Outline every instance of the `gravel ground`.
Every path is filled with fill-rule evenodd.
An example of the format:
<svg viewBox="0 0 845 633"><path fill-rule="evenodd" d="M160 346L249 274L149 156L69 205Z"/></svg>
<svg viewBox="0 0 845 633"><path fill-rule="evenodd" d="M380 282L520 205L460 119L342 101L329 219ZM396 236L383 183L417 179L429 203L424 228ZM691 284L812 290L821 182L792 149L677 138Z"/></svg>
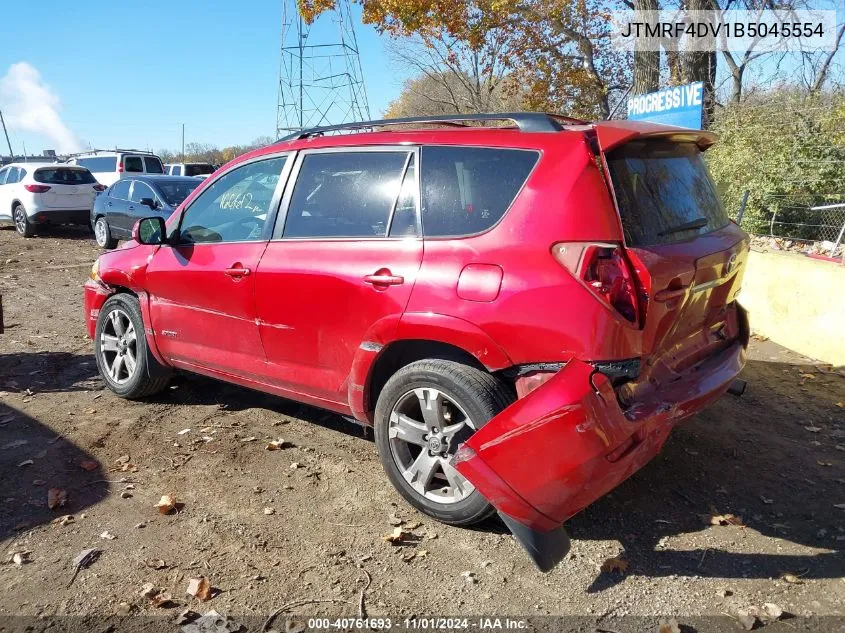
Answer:
<svg viewBox="0 0 845 633"><path fill-rule="evenodd" d="M845 377L839 372L755 337L744 376L750 387L741 399L729 395L676 430L662 454L629 481L568 522L574 545L567 559L549 574L538 573L498 520L467 530L437 524L404 504L381 471L370 432L334 414L199 377L180 377L167 392L144 403L115 398L100 382L83 324L81 286L98 251L87 231L65 228L29 241L0 228L0 284L7 328L0 341L0 615L104 617L128 613L175 617L184 609L220 612L260 627L272 610L288 604L282 615L356 616L360 613L397 620L414 615L584 616L567 622L581 631L621 631L633 622L651 631L661 618L674 618L684 631L703 630L717 621L728 630L742 630L741 611L771 603L796 616L845 616L845 505L845 458ZM185 593L190 578L207 577L214 596L206 603ZM72 580L75 556L90 547L103 550L98 560ZM410 535L397 546L382 539L400 519ZM177 513L160 515L154 505L167 494L180 504ZM65 506L48 509L49 489L65 491ZM764 625L770 630L795 630L802 617ZM171 598L170 603L141 595L145 582ZM742 525L711 525L712 515L739 516ZM603 562L621 557L625 571L601 571ZM283 438L290 447L266 451L268 441ZM832 630L844 620L829 619L819 630ZM23 551L21 565L11 559Z"/></svg>

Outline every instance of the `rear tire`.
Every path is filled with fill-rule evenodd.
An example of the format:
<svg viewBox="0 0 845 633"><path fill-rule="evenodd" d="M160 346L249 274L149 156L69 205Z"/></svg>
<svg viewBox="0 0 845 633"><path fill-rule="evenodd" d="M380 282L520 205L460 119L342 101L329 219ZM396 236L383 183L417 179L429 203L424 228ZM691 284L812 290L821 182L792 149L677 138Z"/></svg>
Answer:
<svg viewBox="0 0 845 633"><path fill-rule="evenodd" d="M104 249L113 249L117 246L118 240L112 237L109 224L104 216L98 216L93 227L95 240L98 245L99 246Z"/></svg>
<svg viewBox="0 0 845 633"><path fill-rule="evenodd" d="M144 326L138 299L133 295L121 293L113 296L106 301L99 313L95 333L94 345L96 362L100 373L107 386L117 395L129 399L138 399L158 393L167 387L171 374L170 369L161 365L152 354L147 345Z"/></svg>
<svg viewBox="0 0 845 633"><path fill-rule="evenodd" d="M30 222L24 207L19 203L15 205L13 212L13 218L17 232L24 238L29 238L35 235L35 228L34 224Z"/></svg>
<svg viewBox="0 0 845 633"><path fill-rule="evenodd" d="M458 446L515 400L508 387L494 376L482 370L452 361L431 359L414 362L400 369L387 382L379 395L375 412L375 438L379 456L388 478L405 500L422 512L444 523L455 525L468 525L484 520L496 511L486 499L448 463Z"/></svg>

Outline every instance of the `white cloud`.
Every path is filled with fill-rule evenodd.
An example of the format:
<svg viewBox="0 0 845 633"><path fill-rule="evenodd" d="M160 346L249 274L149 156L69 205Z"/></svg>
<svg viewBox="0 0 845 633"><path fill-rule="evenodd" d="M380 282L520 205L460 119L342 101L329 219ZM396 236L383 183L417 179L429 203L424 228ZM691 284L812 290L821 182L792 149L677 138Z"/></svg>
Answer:
<svg viewBox="0 0 845 633"><path fill-rule="evenodd" d="M7 126L13 130L39 134L54 145L53 149L60 153L78 152L83 146L76 136L64 123L59 115L60 101L44 81L36 68L27 62L21 62L12 65L0 80L0 104Z"/></svg>

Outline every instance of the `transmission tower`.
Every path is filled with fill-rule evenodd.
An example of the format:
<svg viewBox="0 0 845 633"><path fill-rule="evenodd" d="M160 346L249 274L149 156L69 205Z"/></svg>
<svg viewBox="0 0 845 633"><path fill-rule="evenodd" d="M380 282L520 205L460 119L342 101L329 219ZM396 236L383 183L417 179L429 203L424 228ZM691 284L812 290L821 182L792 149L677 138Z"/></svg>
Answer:
<svg viewBox="0 0 845 633"><path fill-rule="evenodd" d="M282 0L282 31L281 56L277 110L277 138L288 132L315 126L339 124L370 119L369 110L349 0L337 0L335 9L323 14L312 24L306 24L299 14L296 0Z"/></svg>

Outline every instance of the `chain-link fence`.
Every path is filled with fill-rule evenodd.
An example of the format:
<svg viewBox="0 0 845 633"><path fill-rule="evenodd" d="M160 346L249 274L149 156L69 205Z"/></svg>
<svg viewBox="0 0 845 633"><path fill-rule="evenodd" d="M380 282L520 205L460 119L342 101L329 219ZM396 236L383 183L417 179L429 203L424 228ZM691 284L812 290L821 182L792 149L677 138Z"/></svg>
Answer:
<svg viewBox="0 0 845 633"><path fill-rule="evenodd" d="M768 231L771 236L818 244L819 249L832 257L840 254L845 233L845 195L841 195L841 201L812 206L805 204L774 205Z"/></svg>

